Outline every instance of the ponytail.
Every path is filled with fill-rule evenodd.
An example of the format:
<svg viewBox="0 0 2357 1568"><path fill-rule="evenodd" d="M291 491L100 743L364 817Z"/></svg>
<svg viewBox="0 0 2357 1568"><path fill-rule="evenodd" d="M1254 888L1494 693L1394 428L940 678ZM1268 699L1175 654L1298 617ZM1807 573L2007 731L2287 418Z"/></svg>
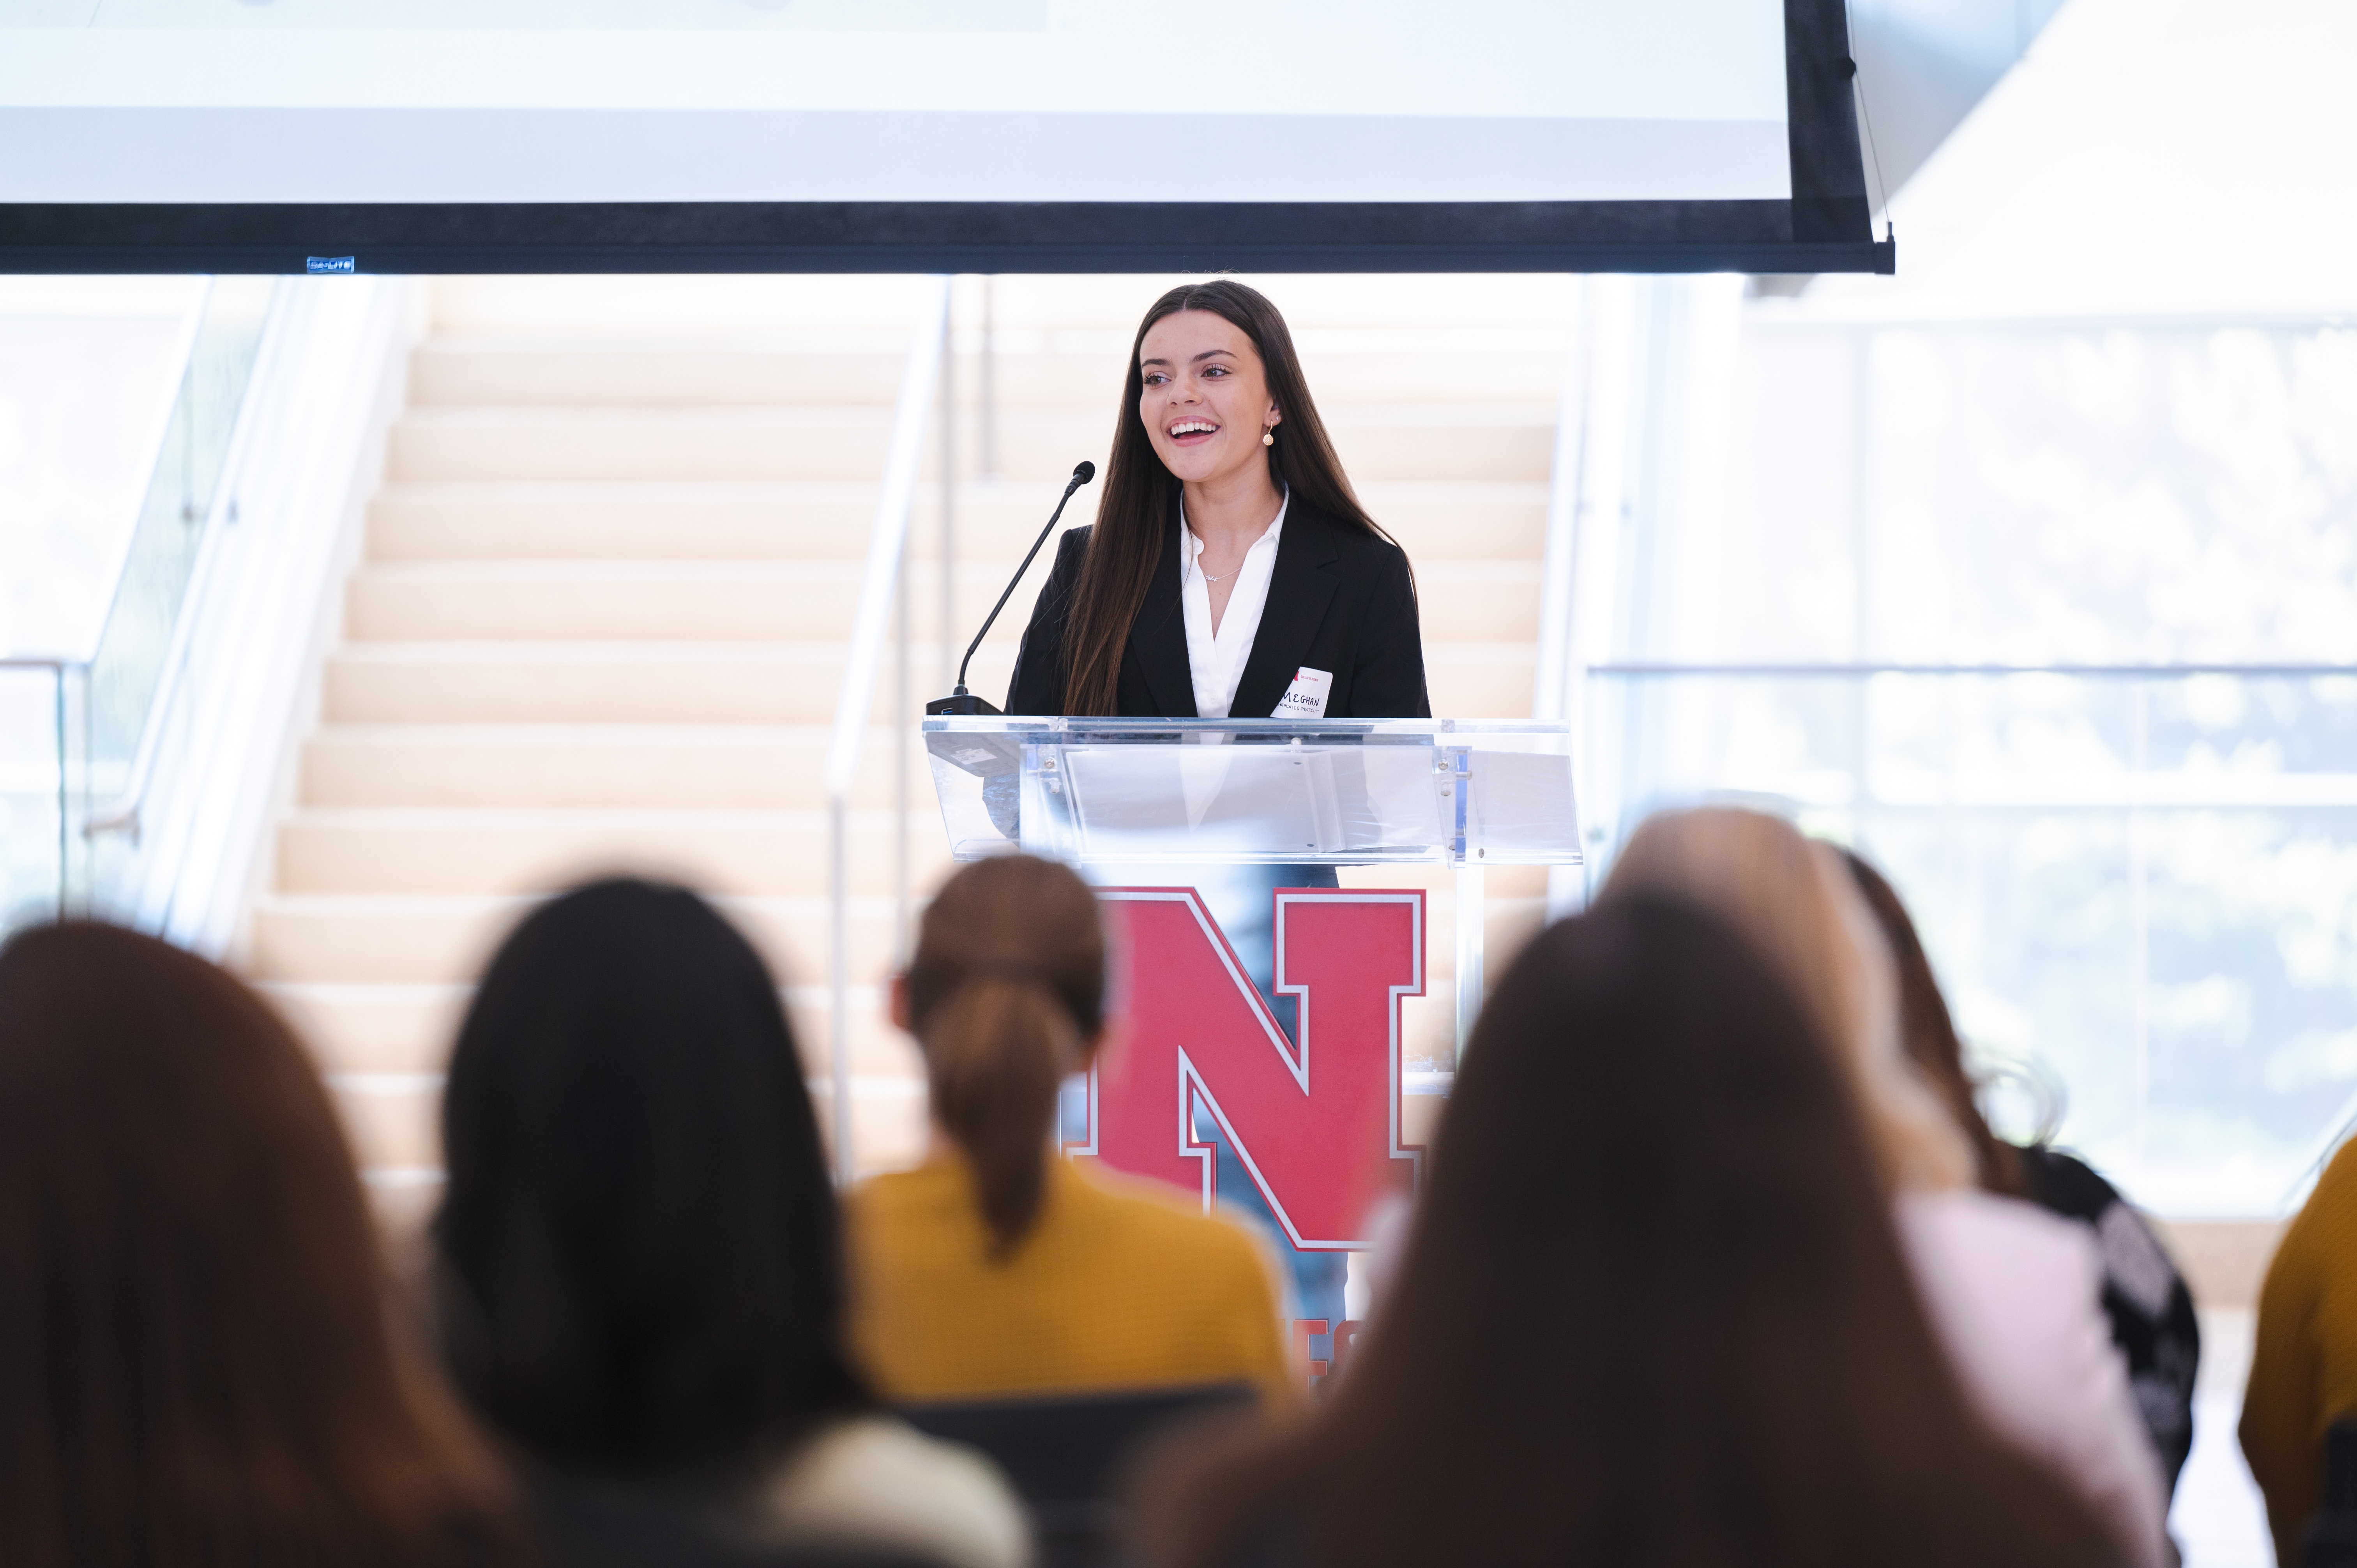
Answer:
<svg viewBox="0 0 2357 1568"><path fill-rule="evenodd" d="M1008 856L970 865L952 877L926 911L908 977L911 1025L925 1058L933 1117L970 1164L995 1260L1010 1257L1038 1224L1046 1197L1049 1138L1063 1079L1082 1066L1103 1024L1105 947L1093 894L1071 871L1028 856Z"/></svg>
<svg viewBox="0 0 2357 1568"><path fill-rule="evenodd" d="M1045 1190L1044 1144L1063 1077L1080 1062L1083 1044L1068 1009L1041 983L988 972L962 984L929 1023L924 1047L934 1116L965 1154L974 1176L983 1215L994 1239L994 1257L1006 1257L1037 1223Z"/></svg>

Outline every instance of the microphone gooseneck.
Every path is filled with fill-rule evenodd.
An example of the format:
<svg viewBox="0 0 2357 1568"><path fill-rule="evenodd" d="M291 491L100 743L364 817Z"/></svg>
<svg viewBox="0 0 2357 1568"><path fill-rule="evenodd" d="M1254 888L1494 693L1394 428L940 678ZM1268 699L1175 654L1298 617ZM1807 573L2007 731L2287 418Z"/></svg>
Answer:
<svg viewBox="0 0 2357 1568"><path fill-rule="evenodd" d="M952 697L928 706L928 712L996 712L982 706L968 693L965 677L973 657L1032 562L1056 527L1068 502L1080 488L1093 479L1096 471L1093 463L1085 459L1075 466L1072 474L1048 522L1031 546L965 652L958 670L957 681Z"/></svg>

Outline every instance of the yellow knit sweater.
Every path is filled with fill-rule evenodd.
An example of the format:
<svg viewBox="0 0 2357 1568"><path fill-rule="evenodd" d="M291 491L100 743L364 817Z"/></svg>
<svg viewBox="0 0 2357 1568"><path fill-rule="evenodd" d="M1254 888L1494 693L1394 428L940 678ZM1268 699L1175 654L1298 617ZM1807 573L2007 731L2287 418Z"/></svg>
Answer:
<svg viewBox="0 0 2357 1568"><path fill-rule="evenodd" d="M1245 1230L1201 1214L1158 1187L1102 1173L1084 1176L1061 1159L1052 1159L1039 1223L1007 1260L993 1262L969 1168L960 1160L939 1160L914 1171L876 1178L854 1194L849 1206L855 1343L880 1391L890 1400L914 1402L1253 1381L1275 1402L1291 1399L1269 1256Z"/></svg>
<svg viewBox="0 0 2357 1568"><path fill-rule="evenodd" d="M2266 1501L2280 1568L2298 1568L2304 1538L2322 1498L2325 1435L2334 1422L2357 1416L2357 1142L2336 1154L2307 1203L2287 1230L2267 1272L2257 1315L2254 1355L2240 1426L2241 1444Z"/></svg>

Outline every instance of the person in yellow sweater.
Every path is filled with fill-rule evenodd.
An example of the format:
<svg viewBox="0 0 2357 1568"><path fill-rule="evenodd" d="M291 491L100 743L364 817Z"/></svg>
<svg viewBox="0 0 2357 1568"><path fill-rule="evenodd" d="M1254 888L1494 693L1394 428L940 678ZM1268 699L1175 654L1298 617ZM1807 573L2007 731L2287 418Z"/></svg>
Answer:
<svg viewBox="0 0 2357 1568"><path fill-rule="evenodd" d="M1055 1121L1060 1087L1105 1044L1105 941L1095 896L1069 868L1029 856L974 863L952 875L926 911L909 969L893 986L893 1019L917 1037L927 1065L934 1133L931 1156L920 1169L874 1178L849 1200L853 1342L886 1398L918 1402L1252 1382L1272 1402L1291 1399L1271 1258L1253 1235L1157 1187L1096 1170L1084 1174L1060 1155Z"/></svg>
<svg viewBox="0 0 2357 1568"><path fill-rule="evenodd" d="M2357 1419L2357 1142L2334 1155L2304 1207L2287 1230L2267 1271L2259 1303L2254 1353L2238 1435L2251 1471L2265 1498L2279 1568L2298 1568L2309 1528L2322 1500L2327 1433L2339 1421Z"/></svg>

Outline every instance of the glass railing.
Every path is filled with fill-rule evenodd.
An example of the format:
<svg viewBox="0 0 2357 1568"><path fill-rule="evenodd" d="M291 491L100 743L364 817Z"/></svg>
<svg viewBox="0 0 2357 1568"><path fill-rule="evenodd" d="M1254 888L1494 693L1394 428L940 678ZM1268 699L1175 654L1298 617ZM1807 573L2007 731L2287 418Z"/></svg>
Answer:
<svg viewBox="0 0 2357 1568"><path fill-rule="evenodd" d="M91 647L30 657L0 657L0 930L91 907L114 845L136 832L136 800L152 717L168 697L182 617L214 531L234 524L234 509L223 493L238 426L277 285L271 279L221 279L208 288L136 514L121 548L103 620Z"/></svg>
<svg viewBox="0 0 2357 1568"><path fill-rule="evenodd" d="M1986 1064L2022 1066L2067 1090L2061 1140L2089 1154L2144 1204L2175 1215L2274 1213L2357 1109L2357 670L2326 666L2001 670L1604 668L1589 672L1586 699L1583 803L1596 876L1648 810L1709 798L1760 801L1854 845L1889 873L1914 912L1965 1036Z"/></svg>
<svg viewBox="0 0 2357 1568"><path fill-rule="evenodd" d="M0 658L0 937L22 924L64 915L78 847L75 830L80 819L68 772L69 726L80 708L80 672L63 661Z"/></svg>
<svg viewBox="0 0 2357 1568"><path fill-rule="evenodd" d="M121 826L111 818L135 806L139 753L160 688L170 673L175 632L210 531L235 523L234 506L220 491L274 287L272 279L218 279L210 290L163 444L126 550L107 616L88 665L87 784L99 824Z"/></svg>

